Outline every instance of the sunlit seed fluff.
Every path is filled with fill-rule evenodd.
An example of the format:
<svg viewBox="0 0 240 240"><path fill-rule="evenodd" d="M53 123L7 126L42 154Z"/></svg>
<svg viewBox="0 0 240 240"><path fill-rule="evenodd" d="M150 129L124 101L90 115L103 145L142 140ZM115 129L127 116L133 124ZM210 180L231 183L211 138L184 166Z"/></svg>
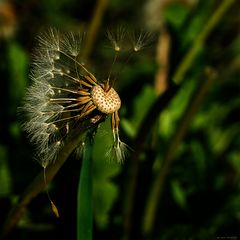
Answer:
<svg viewBox="0 0 240 240"><path fill-rule="evenodd" d="M121 165L128 156L129 154L130 149L131 150L129 146L123 142L118 139L110 148L106 153L106 157L111 161L117 159L118 163L121 163Z"/></svg>
<svg viewBox="0 0 240 240"><path fill-rule="evenodd" d="M154 37L150 32L146 32L142 31L140 33L136 34L137 33L132 33L130 37L132 42L133 50L136 52L140 51L150 45L154 38Z"/></svg>
<svg viewBox="0 0 240 240"><path fill-rule="evenodd" d="M25 103L22 109L23 109L28 119L29 120L23 123L23 127L28 134L31 141L35 143L37 147L37 158L44 167L51 163L55 160L59 150L61 149L66 132L66 125L70 119L74 119L81 114L77 109L76 101L73 100L79 96L69 96L73 94L67 89L79 88L80 84L77 76L81 76L80 66L76 67L77 63L75 57L80 53L81 41L81 35L70 33L64 35L54 29L49 29L45 32L44 32L38 36L38 44L34 52L30 77L32 81L32 85L28 88L25 99ZM69 111L65 111L67 105L70 106ZM68 75L72 71L73 75ZM71 113L76 112L75 116Z"/></svg>
<svg viewBox="0 0 240 240"><path fill-rule="evenodd" d="M112 119L113 144L108 153L119 162L123 162L127 155L128 146L119 139L119 120L118 111L121 106L121 101L119 96L109 83L110 73L106 81L99 83L95 76L83 65L77 60L81 58L81 53L83 36L81 34L69 33L61 33L58 31L50 28L38 36L38 44L33 55L33 61L30 76L32 84L27 91L23 109L29 121L23 122L23 127L28 134L31 141L37 145L37 159L44 168L55 161L59 152L62 147L67 136L73 128L87 120L92 124L96 124L110 114ZM116 51L120 50L124 33L121 28L116 34L108 34Z"/></svg>
<svg viewBox="0 0 240 240"><path fill-rule="evenodd" d="M123 44L123 40L126 34L126 29L122 26L118 26L116 30L117 31L107 31L107 36L110 41L112 45L112 48L115 50L113 51L119 52L121 51L124 43Z"/></svg>

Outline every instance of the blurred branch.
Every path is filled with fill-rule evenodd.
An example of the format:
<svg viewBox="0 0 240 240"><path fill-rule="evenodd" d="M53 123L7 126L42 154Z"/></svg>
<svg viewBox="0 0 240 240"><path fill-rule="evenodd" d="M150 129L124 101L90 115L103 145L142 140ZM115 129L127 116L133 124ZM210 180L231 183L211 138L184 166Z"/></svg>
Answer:
<svg viewBox="0 0 240 240"><path fill-rule="evenodd" d="M67 139L62 149L59 153L57 158L53 165L49 165L46 169L46 183L44 181L43 170L26 189L23 193L18 202L12 209L9 214L6 220L2 230L2 235L0 239L6 238L17 224L24 213L28 204L41 192L43 191L47 184L52 180L74 149L83 141L85 136L86 128L82 127L77 130L74 130L72 136Z"/></svg>
<svg viewBox="0 0 240 240"><path fill-rule="evenodd" d="M177 125L179 126L171 140L164 157L162 161L162 165L160 170L157 175L152 185L147 199L145 211L143 217L143 222L142 227L143 235L145 236L152 232L152 230L154 227L155 220L158 213L158 209L159 203L166 179L170 170L170 169L178 148L186 134L187 131L197 111L201 105L206 95L211 87L213 83L216 78L216 74L213 70L207 69L207 76L205 81L202 81L193 94L185 111L183 114L179 124Z"/></svg>
<svg viewBox="0 0 240 240"><path fill-rule="evenodd" d="M171 44L171 37L166 28L162 27L160 30L160 32L157 47L157 53L156 60L159 67L155 76L155 88L157 95L161 94L167 89L168 85L168 80L169 64L169 60Z"/></svg>
<svg viewBox="0 0 240 240"><path fill-rule="evenodd" d="M147 138L149 134L150 130L156 121L160 113L165 109L176 94L179 88L175 84L166 90L155 102L151 107L143 120L135 140L134 147L134 153L132 156L132 160L128 168L127 185L124 202L123 204L124 218L125 239L128 239L131 229L132 225L132 216L134 201L134 196L137 184L137 180L139 169L139 159L142 152Z"/></svg>
<svg viewBox="0 0 240 240"><path fill-rule="evenodd" d="M85 61L88 61L89 57L91 54L96 41L96 40L99 30L100 24L101 26L102 19L108 3L108 0L98 0L95 7L94 11L93 16L89 25L87 33L87 40L85 46L85 47L83 50L83 54L82 56Z"/></svg>
<svg viewBox="0 0 240 240"><path fill-rule="evenodd" d="M194 60L201 49L207 38L211 33L212 31L216 26L221 21L224 14L235 1L236 0L223 0L219 6L208 21L203 29L196 38L192 46L185 56L184 57L179 66L177 70L173 76L173 81L178 84L182 82L184 78L185 74L189 69L193 63Z"/></svg>

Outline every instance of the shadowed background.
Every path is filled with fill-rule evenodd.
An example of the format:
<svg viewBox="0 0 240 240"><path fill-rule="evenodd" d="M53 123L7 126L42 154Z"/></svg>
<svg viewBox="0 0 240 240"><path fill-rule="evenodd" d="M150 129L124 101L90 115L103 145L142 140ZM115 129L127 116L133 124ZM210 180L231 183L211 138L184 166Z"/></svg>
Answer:
<svg viewBox="0 0 240 240"><path fill-rule="evenodd" d="M239 140L240 126L239 120L240 100L239 96L240 88L240 32L239 1L160 0L138 1L102 0L96 1L56 0L40 1L13 1L1 0L0 5L0 97L1 101L0 124L0 227L3 225L11 208L17 201L26 187L42 169L34 157L35 150L21 129L20 123L25 117L17 115L17 109L21 104L26 88L31 82L28 76L30 67L32 49L36 43L35 37L44 28L50 26L66 31L88 31L89 37L83 48L83 55L89 70L101 81L108 76L114 57L114 52L106 36L106 29L114 31L118 25L126 25L127 31L149 31L153 35L145 48L135 54L120 51L120 56L113 68L113 74L116 78L115 87L122 100L120 115L121 137L133 150L124 164L109 163L104 155L109 143L110 124L108 119L100 128L95 139L93 154L94 239L215 239L219 237L240 237L239 227L240 219L240 163ZM7 239L76 239L76 225L77 187L81 165L81 161L73 153L60 170L49 187L50 192L60 211L60 218L56 219L51 211L46 193L40 193L29 205L17 226L12 231ZM223 2L230 2L222 6L222 11L216 12Z"/></svg>

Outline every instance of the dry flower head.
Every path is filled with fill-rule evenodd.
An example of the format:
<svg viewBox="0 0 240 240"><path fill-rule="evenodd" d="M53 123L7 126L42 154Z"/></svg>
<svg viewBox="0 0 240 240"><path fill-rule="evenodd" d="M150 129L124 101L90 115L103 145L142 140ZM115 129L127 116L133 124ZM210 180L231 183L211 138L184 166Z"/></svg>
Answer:
<svg viewBox="0 0 240 240"><path fill-rule="evenodd" d="M107 78L101 82L88 70L86 66L79 61L83 47L82 43L84 34L78 33L63 33L53 28L49 28L37 37L38 43L33 55L33 62L30 76L32 80L32 84L28 89L26 94L24 106L22 107L29 120L23 123L23 127L30 137L31 142L35 143L37 147L37 157L41 164L45 168L55 161L57 155L70 131L75 127L82 125L84 121L89 120L89 122L95 123L103 119L110 114L112 119L113 145L107 155L112 155L119 163L123 162L127 155L127 145L120 140L119 133L119 117L118 112L121 106L121 101L119 95L111 85L111 69ZM120 51L126 32L123 28L118 28L115 33L108 31L108 37L116 54ZM134 43L132 50L136 52L145 46L146 35L141 34L137 37L132 38ZM112 64L116 61L116 55Z"/></svg>

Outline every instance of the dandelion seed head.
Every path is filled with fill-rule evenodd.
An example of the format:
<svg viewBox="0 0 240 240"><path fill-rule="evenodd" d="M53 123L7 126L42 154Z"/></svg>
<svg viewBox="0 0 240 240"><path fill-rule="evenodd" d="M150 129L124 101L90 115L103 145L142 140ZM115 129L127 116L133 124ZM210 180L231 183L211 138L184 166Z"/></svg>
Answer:
<svg viewBox="0 0 240 240"><path fill-rule="evenodd" d="M61 33L55 29L49 29L38 37L38 44L33 55L33 60L31 68L30 77L32 81L32 85L27 89L24 105L22 108L28 120L22 124L23 128L29 136L30 141L36 145L37 152L36 157L44 168L55 161L68 135L77 126L85 126L85 121L88 124L86 130L90 127L96 125L105 119L106 115L112 114L113 146L109 151L118 162L122 163L127 156L128 148L126 144L119 140L118 129L119 122L118 111L121 106L121 101L119 95L109 83L109 79L101 84L82 62L80 62L83 37L83 34L67 33ZM109 38L115 51L118 52L122 49L122 41L125 34L124 28L119 28L116 33L108 33ZM135 47L137 51L143 38L139 38L139 42ZM81 148L83 148L84 143L83 141Z"/></svg>

